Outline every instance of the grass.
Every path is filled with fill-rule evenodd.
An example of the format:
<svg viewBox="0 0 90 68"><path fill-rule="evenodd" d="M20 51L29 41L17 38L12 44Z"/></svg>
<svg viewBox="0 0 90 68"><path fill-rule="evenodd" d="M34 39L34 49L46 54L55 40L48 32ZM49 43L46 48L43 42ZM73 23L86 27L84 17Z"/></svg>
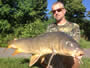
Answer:
<svg viewBox="0 0 90 68"><path fill-rule="evenodd" d="M28 66L29 60L28 59L18 58L0 58L0 68L43 68L39 66L41 65L35 65L31 67ZM83 64L80 65L80 68L90 68L90 58L84 58L82 59L83 63Z"/></svg>
<svg viewBox="0 0 90 68"><path fill-rule="evenodd" d="M90 41L84 40L86 39L81 38L80 43L81 47L84 48L90 48Z"/></svg>
<svg viewBox="0 0 90 68"><path fill-rule="evenodd" d="M83 63L83 64L80 65L80 68L90 68L90 58L84 58L82 59Z"/></svg>
<svg viewBox="0 0 90 68"><path fill-rule="evenodd" d="M35 65L31 67L28 66L29 60L30 59L18 58L0 58L0 68L40 68L40 67Z"/></svg>

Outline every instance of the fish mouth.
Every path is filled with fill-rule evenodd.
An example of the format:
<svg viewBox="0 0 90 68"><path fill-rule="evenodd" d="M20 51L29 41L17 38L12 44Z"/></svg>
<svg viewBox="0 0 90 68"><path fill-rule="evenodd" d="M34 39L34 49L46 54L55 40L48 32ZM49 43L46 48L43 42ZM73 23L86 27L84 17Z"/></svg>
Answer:
<svg viewBox="0 0 90 68"><path fill-rule="evenodd" d="M16 46L14 45L8 45L7 49L8 48L11 48L16 49Z"/></svg>
<svg viewBox="0 0 90 68"><path fill-rule="evenodd" d="M84 54L84 53L85 52L81 51L77 53L76 56L77 58L78 56L78 59L82 57Z"/></svg>
<svg viewBox="0 0 90 68"><path fill-rule="evenodd" d="M80 54L79 56L74 56L74 58L79 59L81 59L82 58L84 54Z"/></svg>
<svg viewBox="0 0 90 68"><path fill-rule="evenodd" d="M73 55L73 57L76 61L77 59L79 63L83 64L82 60L81 60L84 54L84 52L82 51L80 51L75 54L77 55Z"/></svg>
<svg viewBox="0 0 90 68"><path fill-rule="evenodd" d="M82 57L84 56L78 56L73 58L75 59L73 60L78 60L78 62L79 64L83 64Z"/></svg>
<svg viewBox="0 0 90 68"><path fill-rule="evenodd" d="M84 55L84 51L82 50L78 50L80 49L76 50L75 49L72 53L72 56L75 57L79 57Z"/></svg>

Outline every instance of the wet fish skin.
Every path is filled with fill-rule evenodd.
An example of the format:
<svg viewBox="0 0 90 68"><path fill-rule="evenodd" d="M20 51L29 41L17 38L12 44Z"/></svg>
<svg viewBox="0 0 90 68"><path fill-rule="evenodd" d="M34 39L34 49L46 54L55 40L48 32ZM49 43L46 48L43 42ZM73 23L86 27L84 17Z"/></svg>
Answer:
<svg viewBox="0 0 90 68"><path fill-rule="evenodd" d="M75 57L82 56L84 53L83 49L79 47L81 46L71 37L63 32L50 32L43 34L33 38L26 38L22 39L14 40L10 42L9 41L8 48L16 48L16 51L12 54L14 55L22 52L26 53L30 53L34 55L31 57L31 60L29 66L31 66L36 62L37 62L38 59L42 56L46 54L50 54L54 51L57 53L55 54L59 54L69 56Z"/></svg>

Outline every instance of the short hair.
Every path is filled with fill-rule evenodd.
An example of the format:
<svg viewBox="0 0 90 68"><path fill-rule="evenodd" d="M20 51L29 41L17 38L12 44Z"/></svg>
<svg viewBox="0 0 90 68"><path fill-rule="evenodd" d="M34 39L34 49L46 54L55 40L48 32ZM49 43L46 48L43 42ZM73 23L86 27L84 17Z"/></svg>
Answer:
<svg viewBox="0 0 90 68"><path fill-rule="evenodd" d="M61 2L60 1L53 3L53 5L52 6L57 4L61 4L63 7L64 9L64 4Z"/></svg>

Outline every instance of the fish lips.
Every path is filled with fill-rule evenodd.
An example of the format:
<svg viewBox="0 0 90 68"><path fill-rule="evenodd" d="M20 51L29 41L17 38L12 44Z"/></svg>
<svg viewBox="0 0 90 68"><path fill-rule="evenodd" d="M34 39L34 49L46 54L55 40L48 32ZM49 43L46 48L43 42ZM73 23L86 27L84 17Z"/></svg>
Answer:
<svg viewBox="0 0 90 68"><path fill-rule="evenodd" d="M74 57L76 59L81 60L81 59L85 53L83 50L74 50L73 54L72 52L72 57Z"/></svg>

